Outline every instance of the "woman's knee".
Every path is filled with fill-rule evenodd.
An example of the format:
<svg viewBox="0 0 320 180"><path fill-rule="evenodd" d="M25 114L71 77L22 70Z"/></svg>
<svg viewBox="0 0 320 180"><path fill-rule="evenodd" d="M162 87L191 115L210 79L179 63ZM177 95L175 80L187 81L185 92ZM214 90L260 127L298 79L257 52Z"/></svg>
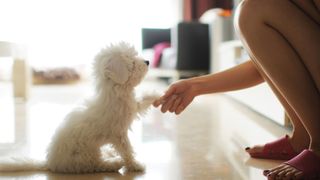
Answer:
<svg viewBox="0 0 320 180"><path fill-rule="evenodd" d="M261 21L261 7L264 0L243 0L239 5L237 8L235 17L234 22L235 27L240 33L241 34L249 29L254 28L255 24L260 21Z"/></svg>
<svg viewBox="0 0 320 180"><path fill-rule="evenodd" d="M288 6L294 4L289 0L243 0L240 4L237 9L236 20L235 24L239 26L246 25L247 21L258 20L265 22L269 21L267 20L274 17L274 14L278 14L281 13L286 10Z"/></svg>
<svg viewBox="0 0 320 180"><path fill-rule="evenodd" d="M235 28L241 32L246 31L249 29L255 28L256 25L260 25L267 22L269 17L270 18L271 18L273 13L278 10L279 6L285 6L288 0L280 0L282 1L276 0L243 0L239 5L237 8L236 12L235 21Z"/></svg>

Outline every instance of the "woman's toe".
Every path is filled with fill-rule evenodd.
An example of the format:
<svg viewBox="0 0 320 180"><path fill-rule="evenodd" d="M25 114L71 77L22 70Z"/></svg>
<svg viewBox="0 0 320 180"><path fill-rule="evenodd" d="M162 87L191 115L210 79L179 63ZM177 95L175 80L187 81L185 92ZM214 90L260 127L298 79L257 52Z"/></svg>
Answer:
<svg viewBox="0 0 320 180"><path fill-rule="evenodd" d="M283 179L286 180L290 180L295 179L295 174L297 171L295 169L291 168L289 168L287 172L284 174Z"/></svg>
<svg viewBox="0 0 320 180"><path fill-rule="evenodd" d="M287 168L286 165L281 165L279 166L274 168L270 170L270 171L267 175L268 179L277 179L278 175L279 176L278 174L283 171L283 170Z"/></svg>
<svg viewBox="0 0 320 180"><path fill-rule="evenodd" d="M300 171L298 171L294 173L294 179L302 179L303 177L303 173Z"/></svg>
<svg viewBox="0 0 320 180"><path fill-rule="evenodd" d="M292 169L291 169L287 171L284 176L284 180L289 180L294 179L296 171Z"/></svg>
<svg viewBox="0 0 320 180"><path fill-rule="evenodd" d="M289 167L285 167L281 169L280 169L276 172L276 176L275 174L276 179L284 179L285 178L287 173L291 170Z"/></svg>
<svg viewBox="0 0 320 180"><path fill-rule="evenodd" d="M263 146L255 146L251 148L249 147L248 146L245 150L250 154L252 154L262 152L263 148Z"/></svg>
<svg viewBox="0 0 320 180"><path fill-rule="evenodd" d="M278 172L278 177L285 178L283 177L287 177L286 176L289 172L289 175L292 170L290 167L286 167L282 169Z"/></svg>
<svg viewBox="0 0 320 180"><path fill-rule="evenodd" d="M279 171L273 171L271 172L267 175L268 179L274 180L275 179L276 179L278 172Z"/></svg>

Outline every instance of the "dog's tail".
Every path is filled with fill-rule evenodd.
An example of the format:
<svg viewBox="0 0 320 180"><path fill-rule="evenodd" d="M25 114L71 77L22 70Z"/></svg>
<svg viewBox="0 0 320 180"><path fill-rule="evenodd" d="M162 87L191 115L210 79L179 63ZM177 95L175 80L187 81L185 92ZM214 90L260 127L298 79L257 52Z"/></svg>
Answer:
<svg viewBox="0 0 320 180"><path fill-rule="evenodd" d="M12 158L9 160L1 161L0 164L0 172L9 172L26 171L47 171L48 169L48 168L45 161L40 161L27 158Z"/></svg>

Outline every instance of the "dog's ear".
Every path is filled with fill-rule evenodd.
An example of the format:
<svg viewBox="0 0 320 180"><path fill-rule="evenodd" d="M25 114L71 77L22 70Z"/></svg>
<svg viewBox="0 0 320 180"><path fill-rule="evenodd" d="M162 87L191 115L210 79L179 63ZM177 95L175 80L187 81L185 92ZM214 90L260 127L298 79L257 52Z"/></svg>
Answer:
<svg viewBox="0 0 320 180"><path fill-rule="evenodd" d="M119 84L123 84L127 81L129 76L129 72L126 66L126 63L120 60L115 58L111 58L106 64L104 68L104 76L109 78L115 82Z"/></svg>

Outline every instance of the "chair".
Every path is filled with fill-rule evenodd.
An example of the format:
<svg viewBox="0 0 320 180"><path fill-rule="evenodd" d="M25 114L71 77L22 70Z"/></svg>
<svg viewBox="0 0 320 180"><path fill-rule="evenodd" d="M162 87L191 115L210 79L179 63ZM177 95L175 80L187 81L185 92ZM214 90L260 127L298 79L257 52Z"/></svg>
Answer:
<svg viewBox="0 0 320 180"><path fill-rule="evenodd" d="M193 72L197 74L208 73L210 68L210 64L209 62L210 56L209 31L208 24L204 24L199 22L179 22L175 30L176 32L174 36L176 42L174 46L177 46L177 62L176 69L180 71Z"/></svg>

